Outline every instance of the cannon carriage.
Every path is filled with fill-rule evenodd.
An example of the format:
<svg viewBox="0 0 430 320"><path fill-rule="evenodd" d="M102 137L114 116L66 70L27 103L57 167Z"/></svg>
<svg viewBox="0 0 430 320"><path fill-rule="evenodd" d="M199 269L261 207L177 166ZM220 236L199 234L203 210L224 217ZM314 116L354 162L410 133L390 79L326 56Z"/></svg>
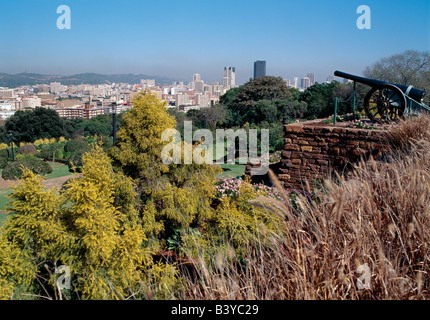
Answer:
<svg viewBox="0 0 430 320"><path fill-rule="evenodd" d="M367 94L364 100L364 109L368 118L376 122L384 122L395 121L396 119L411 115L419 115L425 112L430 113L430 107L424 104L423 101L426 91L415 88L412 86L408 86L386 82L378 80L366 78L339 71L335 71L334 75L354 81L354 88L356 82L370 86L371 90Z"/></svg>

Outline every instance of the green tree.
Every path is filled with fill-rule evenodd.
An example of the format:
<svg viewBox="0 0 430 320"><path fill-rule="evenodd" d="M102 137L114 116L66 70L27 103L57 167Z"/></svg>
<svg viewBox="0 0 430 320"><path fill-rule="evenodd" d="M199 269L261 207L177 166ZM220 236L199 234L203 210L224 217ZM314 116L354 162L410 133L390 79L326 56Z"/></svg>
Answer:
<svg viewBox="0 0 430 320"><path fill-rule="evenodd" d="M335 97L335 92L340 84L336 81L332 81L334 82L320 84L318 83L310 87L302 93L301 97L301 101L306 102L307 106L307 110L305 114L305 118L321 118L329 116L334 113Z"/></svg>
<svg viewBox="0 0 430 320"><path fill-rule="evenodd" d="M365 77L405 85L412 85L417 88L430 91L430 52L428 51L421 52L414 50L406 50L406 51L379 60L365 69L363 73ZM425 104L430 105L430 98L428 95L425 99Z"/></svg>
<svg viewBox="0 0 430 320"><path fill-rule="evenodd" d="M19 110L12 116L6 120L5 125L6 131L13 131L14 142L30 142L34 139L47 138L58 138L66 135L64 120L61 118L55 110L39 107L38 107L33 110Z"/></svg>

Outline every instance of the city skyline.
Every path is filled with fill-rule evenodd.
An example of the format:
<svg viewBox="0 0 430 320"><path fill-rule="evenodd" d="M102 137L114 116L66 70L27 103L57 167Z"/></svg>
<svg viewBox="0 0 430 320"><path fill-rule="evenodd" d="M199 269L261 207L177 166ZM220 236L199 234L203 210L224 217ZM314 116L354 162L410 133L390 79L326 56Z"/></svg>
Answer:
<svg viewBox="0 0 430 320"><path fill-rule="evenodd" d="M285 79L303 78L310 72L314 73L316 82L323 82L337 69L360 75L365 68L380 59L408 50L428 51L430 47L430 2L425 0L400 1L370 0L365 3L371 10L371 30L360 30L357 26L357 9L362 3L358 1L324 1L310 0L305 3L294 1L268 0L264 2L255 0L229 2L221 0L215 5L210 2L187 0L182 2L168 1L149 3L134 0L112 1L11 1L0 2L0 10L4 13L0 23L3 45L0 49L0 72L16 74L27 71L33 73L63 75L82 73L101 73L105 74L140 73L185 81L198 72L207 82L222 81L224 67L234 65L236 72L236 84L241 85L253 77L253 62L259 59L267 61L267 75L279 76ZM56 23L59 16L56 11L60 5L68 5L71 11L71 28L67 30L58 30Z"/></svg>

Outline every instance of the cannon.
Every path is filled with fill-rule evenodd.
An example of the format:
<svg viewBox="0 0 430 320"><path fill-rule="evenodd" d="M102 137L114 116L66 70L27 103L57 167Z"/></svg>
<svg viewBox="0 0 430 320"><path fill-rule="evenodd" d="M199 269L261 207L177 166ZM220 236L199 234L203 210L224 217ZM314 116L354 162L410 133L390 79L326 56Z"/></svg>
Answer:
<svg viewBox="0 0 430 320"><path fill-rule="evenodd" d="M381 81L358 76L339 71L335 71L333 75L354 81L354 86L356 82L370 86L371 90L367 94L364 100L364 109L369 119L370 119L376 122L382 122L393 121L399 118L409 115L419 115L425 112L430 113L430 107L424 104L423 101L426 91L409 86Z"/></svg>

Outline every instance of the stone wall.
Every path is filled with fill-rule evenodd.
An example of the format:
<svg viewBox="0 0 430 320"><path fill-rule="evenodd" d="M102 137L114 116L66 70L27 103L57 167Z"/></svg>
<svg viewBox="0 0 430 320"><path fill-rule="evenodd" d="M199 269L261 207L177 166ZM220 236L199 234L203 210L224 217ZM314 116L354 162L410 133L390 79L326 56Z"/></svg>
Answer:
<svg viewBox="0 0 430 320"><path fill-rule="evenodd" d="M325 178L335 170L341 171L349 168L352 164L357 163L361 158L368 159L371 154L374 158L378 158L388 148L381 138L382 131L378 130L354 129L352 128L338 127L309 122L311 123L297 123L284 126L285 138L285 144L282 154L281 162L273 167L274 172L278 175L280 181L282 181L286 188L300 188L306 185L306 181L312 182L316 180Z"/></svg>

